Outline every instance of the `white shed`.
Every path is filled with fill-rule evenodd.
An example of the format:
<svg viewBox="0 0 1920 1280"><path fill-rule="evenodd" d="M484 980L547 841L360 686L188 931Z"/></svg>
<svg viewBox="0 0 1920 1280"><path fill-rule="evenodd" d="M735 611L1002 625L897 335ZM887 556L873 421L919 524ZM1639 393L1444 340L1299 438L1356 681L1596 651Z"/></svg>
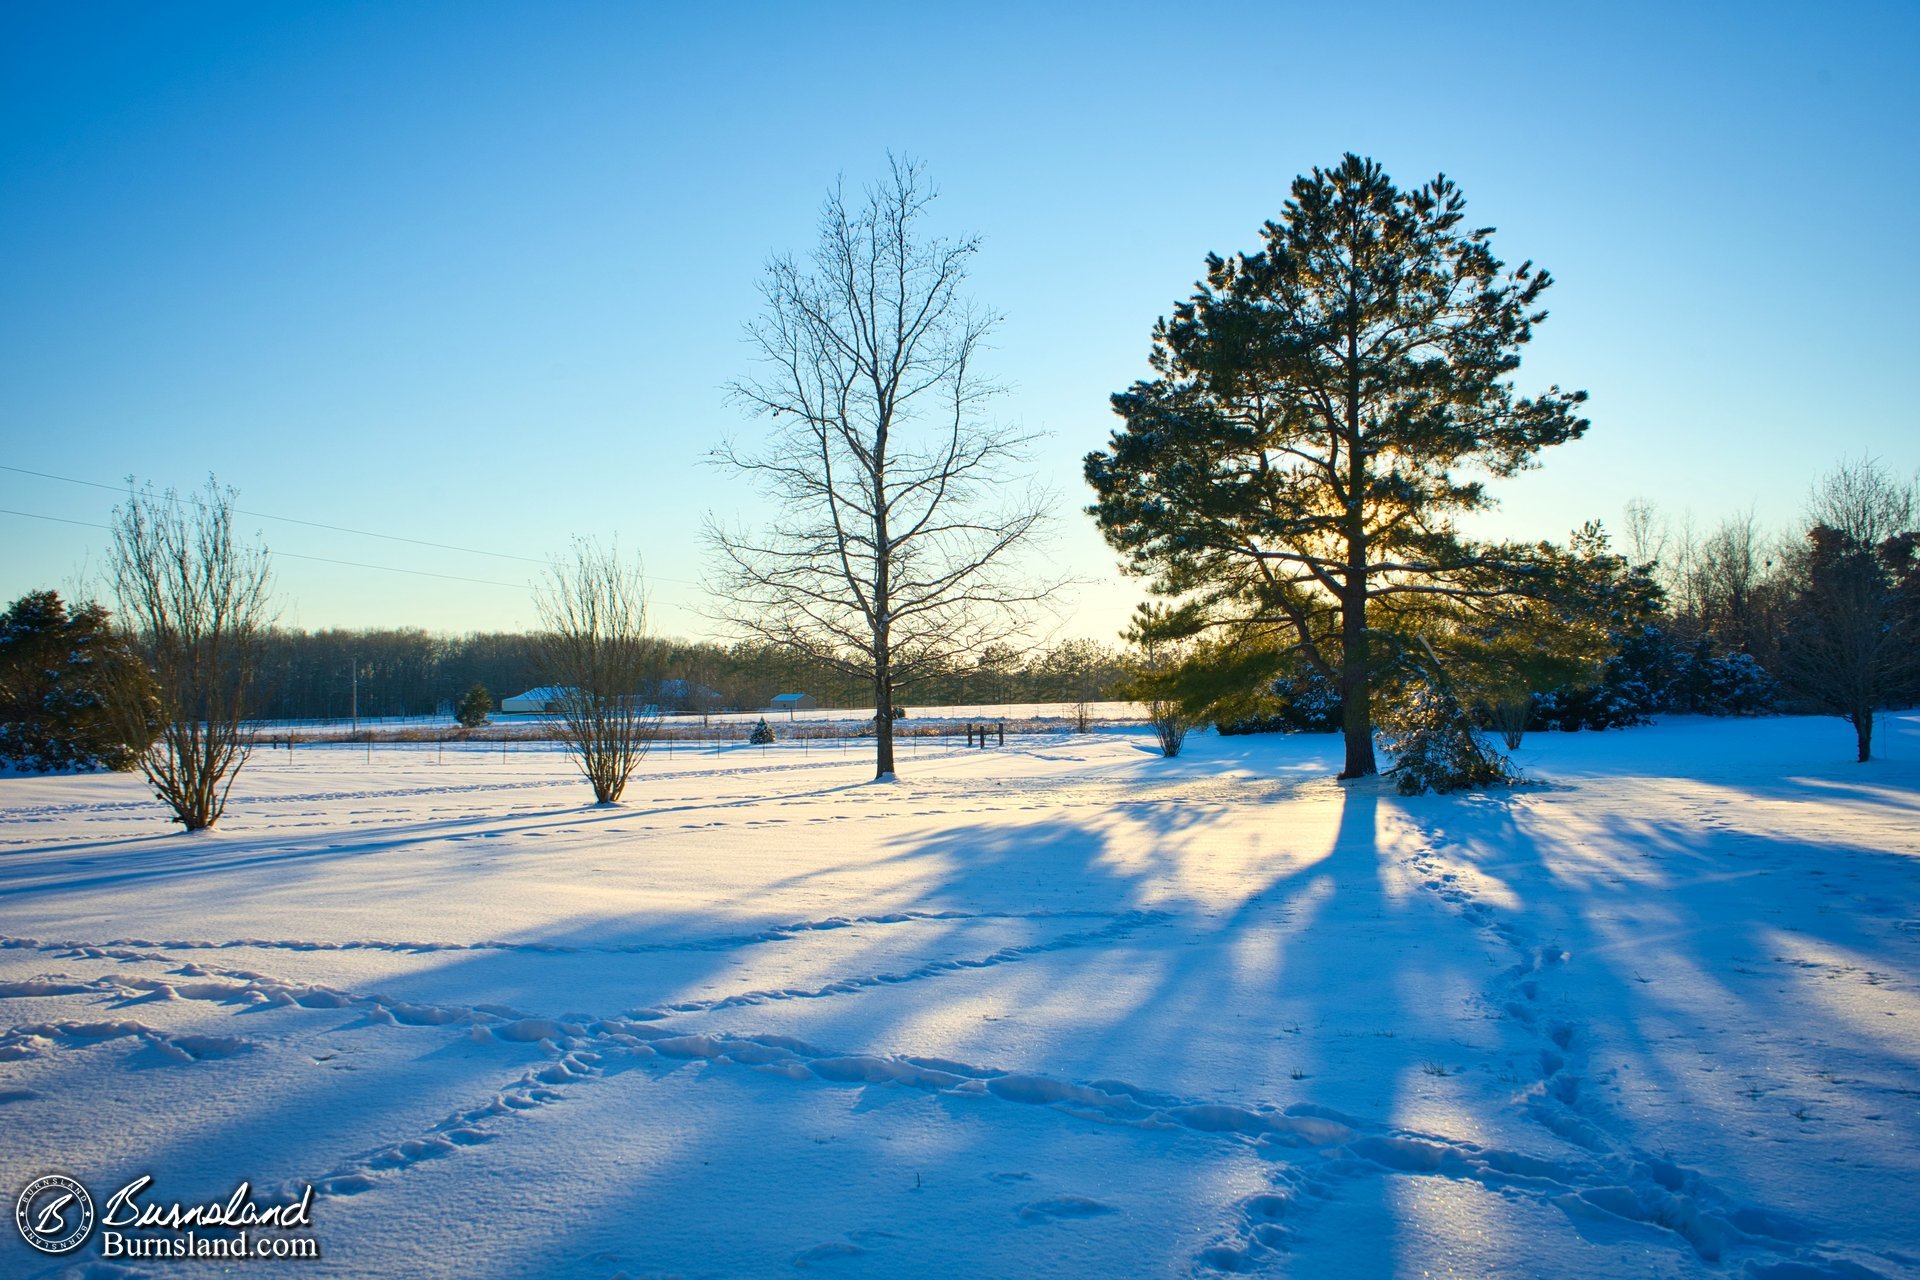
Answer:
<svg viewBox="0 0 1920 1280"><path fill-rule="evenodd" d="M502 713L545 713L553 710L555 705L568 692L564 686L543 686L501 700Z"/></svg>

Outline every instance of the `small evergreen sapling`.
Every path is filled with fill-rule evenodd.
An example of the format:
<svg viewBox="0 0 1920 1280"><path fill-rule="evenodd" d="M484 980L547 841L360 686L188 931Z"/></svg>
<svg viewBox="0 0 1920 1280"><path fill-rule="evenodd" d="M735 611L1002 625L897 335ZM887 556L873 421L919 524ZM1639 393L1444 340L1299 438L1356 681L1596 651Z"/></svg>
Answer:
<svg viewBox="0 0 1920 1280"><path fill-rule="evenodd" d="M775 733L764 716L756 724L750 733L748 741L752 745L772 745L775 740Z"/></svg>
<svg viewBox="0 0 1920 1280"><path fill-rule="evenodd" d="M1509 759L1487 743L1474 724L1472 716L1456 696L1430 647L1422 645L1429 662L1417 669L1400 700L1383 716L1383 746L1396 757L1396 790L1406 796L1513 785L1520 777Z"/></svg>
<svg viewBox="0 0 1920 1280"><path fill-rule="evenodd" d="M477 681L463 696L456 708L455 714L458 723L465 729L473 729L485 724L492 709L491 693Z"/></svg>

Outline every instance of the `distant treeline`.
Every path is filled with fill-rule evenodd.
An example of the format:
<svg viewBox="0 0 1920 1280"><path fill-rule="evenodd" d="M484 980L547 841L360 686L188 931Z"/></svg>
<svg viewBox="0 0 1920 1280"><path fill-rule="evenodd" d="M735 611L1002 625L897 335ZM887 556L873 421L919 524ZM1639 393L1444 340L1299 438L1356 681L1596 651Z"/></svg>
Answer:
<svg viewBox="0 0 1920 1280"><path fill-rule="evenodd" d="M497 710L501 699L544 685L533 635L509 632L439 635L420 629L279 631L272 634L262 666L263 716L276 720L443 715L475 684L485 686ZM656 679L673 692L668 711L693 714L765 708L776 693L806 693L825 706L858 709L872 705L872 689L828 667L767 646L661 640ZM898 692L905 705L1089 701L1103 698L1123 677L1123 657L1117 650L1082 639L1024 650L992 646L970 664L917 683Z"/></svg>

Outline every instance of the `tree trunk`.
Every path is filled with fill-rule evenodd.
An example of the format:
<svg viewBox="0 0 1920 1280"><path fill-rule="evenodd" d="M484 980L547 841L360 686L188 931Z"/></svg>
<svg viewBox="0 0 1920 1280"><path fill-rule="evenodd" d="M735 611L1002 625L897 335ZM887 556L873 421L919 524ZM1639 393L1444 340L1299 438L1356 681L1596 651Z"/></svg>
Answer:
<svg viewBox="0 0 1920 1280"><path fill-rule="evenodd" d="M1857 762L1865 763L1870 760L1871 742L1873 723L1873 713L1871 709L1856 711L1850 717L1856 732L1857 746Z"/></svg>
<svg viewBox="0 0 1920 1280"><path fill-rule="evenodd" d="M1367 479L1361 425L1360 368L1357 331L1350 327L1347 333L1348 384L1345 411L1345 444L1347 452L1346 573L1342 603L1342 704L1346 763L1338 778L1345 779L1371 776L1378 772L1371 733L1370 662L1367 639L1368 563L1369 548L1362 499ZM1350 305L1357 314L1358 305L1350 287Z"/></svg>
<svg viewBox="0 0 1920 1280"><path fill-rule="evenodd" d="M890 781L894 775L894 723L890 668L890 663L882 661L875 683L876 781Z"/></svg>
<svg viewBox="0 0 1920 1280"><path fill-rule="evenodd" d="M1343 712L1343 727L1345 739L1345 765L1338 778L1345 779L1374 775L1378 772L1371 733L1370 710L1370 678L1364 668L1349 664L1345 678L1342 682Z"/></svg>
<svg viewBox="0 0 1920 1280"><path fill-rule="evenodd" d="M1344 779L1368 776L1378 773L1371 731L1370 685L1371 675L1367 639L1364 586L1357 600L1349 599L1342 608L1342 665L1340 685L1342 700L1342 717L1345 742L1345 765L1338 777Z"/></svg>
<svg viewBox="0 0 1920 1280"><path fill-rule="evenodd" d="M876 782L893 781L895 773L891 654L891 584L893 543L890 538L887 495L885 485L887 450L891 424L891 401L883 398L884 407L876 427L871 473L876 573L872 595L876 720Z"/></svg>

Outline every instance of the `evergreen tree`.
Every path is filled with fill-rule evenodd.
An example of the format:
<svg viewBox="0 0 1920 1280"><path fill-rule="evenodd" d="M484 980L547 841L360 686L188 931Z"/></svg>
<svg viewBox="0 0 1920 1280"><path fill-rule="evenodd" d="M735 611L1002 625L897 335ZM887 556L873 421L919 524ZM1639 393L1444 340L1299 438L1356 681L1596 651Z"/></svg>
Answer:
<svg viewBox="0 0 1920 1280"><path fill-rule="evenodd" d="M1191 631L1284 628L1288 640L1276 651L1296 655L1339 688L1346 739L1345 777L1374 773L1371 691L1392 649L1375 641L1440 599L1468 607L1546 585L1534 548L1474 544L1454 529L1453 517L1492 505L1473 469L1504 477L1526 468L1539 449L1582 435L1581 391L1520 397L1508 380L1544 311L1537 306L1551 279L1528 262L1510 271L1492 254L1489 229L1465 226L1462 195L1445 176L1402 192L1374 162L1348 154L1338 166L1297 179L1279 220L1266 224L1260 253L1208 259L1206 280L1154 332L1153 377L1112 398L1125 426L1085 462L1104 536L1159 592L1188 598L1173 622Z"/></svg>
<svg viewBox="0 0 1920 1280"><path fill-rule="evenodd" d="M1396 791L1405 795L1484 789L1511 784L1520 778L1509 760L1483 741L1472 719L1447 682L1432 671L1424 671L1409 682L1409 687L1385 718L1385 747L1395 755Z"/></svg>
<svg viewBox="0 0 1920 1280"><path fill-rule="evenodd" d="M122 686L147 709L146 724L152 729L151 692L138 667L114 639L106 609L92 603L69 611L56 591L33 592L14 602L0 617L0 762L38 771L105 768L122 771L131 769L145 741L127 742L121 726L137 720L110 714L109 701Z"/></svg>
<svg viewBox="0 0 1920 1280"><path fill-rule="evenodd" d="M1667 709L1681 713L1719 716L1757 714L1773 709L1779 684L1749 652L1720 653L1711 637L1702 634L1689 649L1676 650L1671 656L1672 676L1664 702Z"/></svg>
<svg viewBox="0 0 1920 1280"><path fill-rule="evenodd" d="M1628 727L1648 723L1652 714L1666 707L1676 658L1670 641L1661 627L1650 622L1616 633L1614 650L1604 659L1597 681L1562 685L1536 696L1530 727L1559 729L1567 732Z"/></svg>
<svg viewBox="0 0 1920 1280"><path fill-rule="evenodd" d="M484 685L476 682L466 691L456 709L456 720L463 728L472 729L485 724L492 709L492 696Z"/></svg>
<svg viewBox="0 0 1920 1280"><path fill-rule="evenodd" d="M1303 663L1292 660L1258 686L1250 697L1220 700L1213 705L1216 729L1223 736L1279 732L1327 733L1339 730L1344 720L1338 690L1330 681Z"/></svg>

